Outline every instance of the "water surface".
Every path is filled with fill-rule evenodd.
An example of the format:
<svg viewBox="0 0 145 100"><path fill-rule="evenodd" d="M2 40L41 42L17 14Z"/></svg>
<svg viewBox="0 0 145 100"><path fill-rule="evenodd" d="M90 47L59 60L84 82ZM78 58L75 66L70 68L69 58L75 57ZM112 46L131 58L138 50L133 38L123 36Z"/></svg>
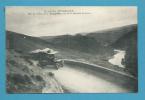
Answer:
<svg viewBox="0 0 145 100"><path fill-rule="evenodd" d="M125 56L125 51L121 50L114 50L114 52L118 52L112 57L114 58L109 59L109 62L114 65L118 65L120 67L124 68L125 66L120 62L122 62L122 58L123 60Z"/></svg>

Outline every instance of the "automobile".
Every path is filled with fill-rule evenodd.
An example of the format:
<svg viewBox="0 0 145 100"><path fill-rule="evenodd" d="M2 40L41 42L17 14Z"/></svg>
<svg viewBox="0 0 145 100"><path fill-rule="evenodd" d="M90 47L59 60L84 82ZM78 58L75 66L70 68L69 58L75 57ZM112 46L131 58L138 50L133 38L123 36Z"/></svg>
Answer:
<svg viewBox="0 0 145 100"><path fill-rule="evenodd" d="M36 50L32 52L31 51L32 58L38 61L39 62L38 65L39 66L43 68L54 67L57 69L61 68L62 66L63 68L64 62L63 60L58 58L56 55L58 52L51 49L39 50L41 49L37 50Z"/></svg>

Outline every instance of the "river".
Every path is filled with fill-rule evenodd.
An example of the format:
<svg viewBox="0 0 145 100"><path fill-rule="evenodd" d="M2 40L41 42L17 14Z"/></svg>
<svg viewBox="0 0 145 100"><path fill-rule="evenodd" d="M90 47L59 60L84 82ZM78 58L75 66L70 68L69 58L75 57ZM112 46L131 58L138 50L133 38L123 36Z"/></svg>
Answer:
<svg viewBox="0 0 145 100"><path fill-rule="evenodd" d="M114 52L118 52L114 54L116 55L112 56L114 57L110 59L107 61L114 65L118 65L120 67L125 68L125 66L120 62L122 62L122 58L123 60L125 56L125 51L121 50L116 50L115 48Z"/></svg>

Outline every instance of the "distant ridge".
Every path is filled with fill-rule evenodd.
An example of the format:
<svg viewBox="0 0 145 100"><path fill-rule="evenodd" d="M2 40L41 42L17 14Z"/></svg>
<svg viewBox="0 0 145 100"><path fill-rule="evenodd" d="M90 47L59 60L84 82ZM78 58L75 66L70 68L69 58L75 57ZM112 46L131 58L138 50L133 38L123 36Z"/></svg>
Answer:
<svg viewBox="0 0 145 100"><path fill-rule="evenodd" d="M55 45L71 48L72 48L76 47L71 45L76 45L76 46L80 44L78 43L82 43L80 45L86 44L91 45L95 45L99 48L100 47L108 47L112 46L113 47L118 47L116 46L118 42L121 41L121 38L126 36L130 37L130 34L137 34L137 24L131 24L133 25L128 25L120 27L118 27L110 29L99 31L87 33L85 33L87 35L81 35L84 33L81 33L74 35L67 35L55 36L51 37L53 36L48 37L50 36L40 37L40 38L48 42L50 42L54 44ZM124 48L129 44L126 44L122 42L122 44L118 44L119 45L117 46L122 45L121 47ZM89 39L93 41L88 41ZM86 39L88 40L85 40ZM127 39L126 40L127 42ZM91 43L92 42L94 43ZM124 44L124 47L123 46Z"/></svg>

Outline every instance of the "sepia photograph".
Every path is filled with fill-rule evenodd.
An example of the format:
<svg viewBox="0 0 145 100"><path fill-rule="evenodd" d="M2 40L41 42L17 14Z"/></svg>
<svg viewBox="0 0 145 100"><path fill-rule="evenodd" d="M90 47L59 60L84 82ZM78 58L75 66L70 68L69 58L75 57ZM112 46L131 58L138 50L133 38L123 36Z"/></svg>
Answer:
<svg viewBox="0 0 145 100"><path fill-rule="evenodd" d="M105 93L138 93L138 65L137 42L138 25L137 10L137 6L5 6L5 19L6 47L6 90L8 94L37 93Z"/></svg>

